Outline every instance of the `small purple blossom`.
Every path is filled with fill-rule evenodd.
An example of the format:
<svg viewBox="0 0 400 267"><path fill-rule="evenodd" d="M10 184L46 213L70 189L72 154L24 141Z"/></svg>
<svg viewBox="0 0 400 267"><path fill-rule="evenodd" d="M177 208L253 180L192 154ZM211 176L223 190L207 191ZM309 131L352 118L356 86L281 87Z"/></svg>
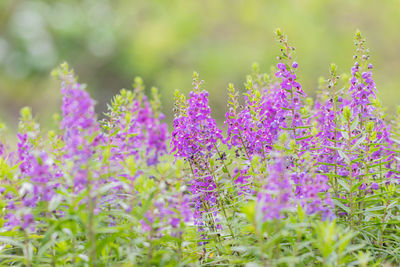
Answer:
<svg viewBox="0 0 400 267"><path fill-rule="evenodd" d="M378 190L379 188L379 187L378 183L374 182L371 184L371 189L374 190Z"/></svg>
<svg viewBox="0 0 400 267"><path fill-rule="evenodd" d="M26 230L29 226L30 228L34 222L34 216L32 214L28 213L23 216L23 220L22 229Z"/></svg>

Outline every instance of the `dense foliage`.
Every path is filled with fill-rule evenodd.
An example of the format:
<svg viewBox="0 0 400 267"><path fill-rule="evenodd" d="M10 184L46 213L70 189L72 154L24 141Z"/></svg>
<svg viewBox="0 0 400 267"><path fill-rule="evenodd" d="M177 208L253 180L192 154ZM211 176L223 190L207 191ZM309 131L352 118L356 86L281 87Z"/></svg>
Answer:
<svg viewBox="0 0 400 267"><path fill-rule="evenodd" d="M46 133L41 131L29 108L21 109L17 147L13 148L5 138L3 124L0 163L0 264L5 265L44 266L156 266L219 265L280 266L335 266L400 264L400 207L398 203L400 171L400 112L395 116L387 116L378 99L367 48L360 32L355 35L356 52L350 75L338 75L336 66L331 64L329 79L321 81L320 91L316 99L307 98L296 73L301 64L296 62L295 49L287 43L286 36L277 30L277 37L281 45L281 54L271 76L260 72L258 66L254 64L253 73L247 77L243 99L231 83L228 87L229 109L222 129L211 116L209 96L197 74L193 75L193 89L188 98L176 91L172 134L163 121L158 93L154 87L152 99L145 97L143 81L136 77L133 91L123 89L111 102L104 120L97 120L93 101L83 85L78 83L66 63L53 73L61 80L62 116L54 117L60 127Z"/></svg>

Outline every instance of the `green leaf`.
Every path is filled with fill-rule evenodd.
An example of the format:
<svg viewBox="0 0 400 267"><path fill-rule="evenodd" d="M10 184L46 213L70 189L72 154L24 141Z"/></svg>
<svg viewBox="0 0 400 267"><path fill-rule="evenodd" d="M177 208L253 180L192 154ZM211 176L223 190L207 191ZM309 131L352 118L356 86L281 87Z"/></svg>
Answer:
<svg viewBox="0 0 400 267"><path fill-rule="evenodd" d="M389 210L394 207L398 200L395 200L387 206L387 210Z"/></svg>
<svg viewBox="0 0 400 267"><path fill-rule="evenodd" d="M51 212L53 212L59 205L63 200L63 197L60 195L55 195L50 201L48 206L48 210Z"/></svg>
<svg viewBox="0 0 400 267"><path fill-rule="evenodd" d="M4 236L0 236L0 243L3 243L12 245L17 247L24 248L24 244L18 241L13 239L14 238Z"/></svg>
<svg viewBox="0 0 400 267"><path fill-rule="evenodd" d="M341 179L337 179L338 183L348 192L350 192L350 190L349 185L346 183L347 182Z"/></svg>
<svg viewBox="0 0 400 267"><path fill-rule="evenodd" d="M332 200L334 204L334 205L339 207L347 213L348 213L349 215L350 211L349 207L346 206L338 200L336 199L332 199Z"/></svg>
<svg viewBox="0 0 400 267"><path fill-rule="evenodd" d="M350 160L348 156L341 150L338 150L338 152L341 158L342 157L348 165L349 163L350 165Z"/></svg>

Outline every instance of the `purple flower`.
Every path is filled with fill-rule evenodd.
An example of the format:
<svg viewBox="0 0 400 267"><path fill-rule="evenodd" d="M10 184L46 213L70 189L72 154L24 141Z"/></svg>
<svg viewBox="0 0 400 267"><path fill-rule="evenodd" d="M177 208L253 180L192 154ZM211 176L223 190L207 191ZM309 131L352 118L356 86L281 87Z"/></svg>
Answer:
<svg viewBox="0 0 400 267"><path fill-rule="evenodd" d="M278 69L282 71L286 70L286 65L280 62L280 63L277 64Z"/></svg>
<svg viewBox="0 0 400 267"><path fill-rule="evenodd" d="M34 216L32 214L28 213L23 216L23 220L22 229L24 229L24 230L28 228L28 227L32 227L32 225L34 222Z"/></svg>
<svg viewBox="0 0 400 267"><path fill-rule="evenodd" d="M379 187L378 183L374 182L371 184L371 189L374 190L378 190L379 188Z"/></svg>
<svg viewBox="0 0 400 267"><path fill-rule="evenodd" d="M26 174L30 170L32 157L30 153L29 153L32 149L30 142L29 144L28 135L26 134L18 134L17 136L19 140L18 145L17 143L18 149L18 159L20 163L19 168L22 174Z"/></svg>
<svg viewBox="0 0 400 267"><path fill-rule="evenodd" d="M170 223L171 224L173 228L177 228L179 225L181 221L179 218L171 218Z"/></svg>

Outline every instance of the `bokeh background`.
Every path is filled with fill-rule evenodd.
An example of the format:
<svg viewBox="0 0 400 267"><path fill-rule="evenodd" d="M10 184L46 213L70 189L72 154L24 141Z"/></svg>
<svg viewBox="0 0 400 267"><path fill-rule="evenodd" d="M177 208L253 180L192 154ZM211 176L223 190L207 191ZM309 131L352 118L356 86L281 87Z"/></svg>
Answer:
<svg viewBox="0 0 400 267"><path fill-rule="evenodd" d="M19 108L30 105L42 124L47 125L54 112L59 112L61 100L58 83L49 73L62 61L67 61L75 70L81 82L88 84L88 89L96 100L99 114L105 111L106 105L110 98L122 88L130 88L134 77L142 76L149 90L152 85L158 87L162 95L164 113L169 123L172 119L173 91L178 88L184 92L190 91L192 72L197 70L210 93L213 111L218 121L222 121L226 110L226 85L232 81L240 89L253 62L258 62L262 70L269 71L271 65L276 64L276 57L279 53L279 45L274 38L274 29L279 27L288 34L290 42L296 47L300 79L309 95L314 94L318 84L318 77L327 75L329 63L334 62L339 66L339 72L349 72L352 63L353 47L353 33L359 28L367 39L381 100L386 107L393 110L400 100L400 0L394 0L231 0L227 1L211 0L0 0L0 119L11 125L11 130L16 128Z"/></svg>

